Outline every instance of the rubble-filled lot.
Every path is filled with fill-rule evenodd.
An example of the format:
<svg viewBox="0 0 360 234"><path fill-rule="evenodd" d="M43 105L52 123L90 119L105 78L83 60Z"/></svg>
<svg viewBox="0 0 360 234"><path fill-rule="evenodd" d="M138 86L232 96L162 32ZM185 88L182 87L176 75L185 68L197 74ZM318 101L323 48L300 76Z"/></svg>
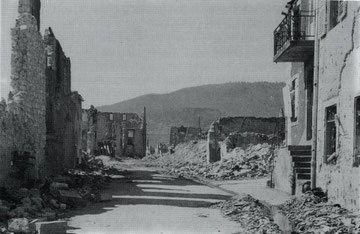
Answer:
<svg viewBox="0 0 360 234"><path fill-rule="evenodd" d="M320 191L316 191L312 192L310 191L299 197L295 198L287 202L279 208L287 215L289 221L293 224L293 228L296 233L360 233L360 215L352 213L336 204L330 204L326 202L326 197L324 193Z"/></svg>
<svg viewBox="0 0 360 234"><path fill-rule="evenodd" d="M221 210L224 215L237 222L241 224L242 230L238 233L281 233L279 227L273 222L271 217L270 210L259 202L259 201L248 195L246 196L239 196L235 197L230 200L222 202L213 206L213 208L217 208Z"/></svg>
<svg viewBox="0 0 360 234"><path fill-rule="evenodd" d="M270 174L270 161L273 157L274 149L271 145L266 143L254 145L250 145L245 149L237 147L228 152L223 156L221 161L214 163L206 163L206 146L207 142L203 139L198 141L193 141L177 145L173 154L168 153L161 155L152 155L148 156L143 159L146 165L160 168L164 170L165 172L182 176L186 176L211 179L231 179L264 177Z"/></svg>
<svg viewBox="0 0 360 234"><path fill-rule="evenodd" d="M48 178L42 183L36 186L30 188L11 186L0 189L0 233L35 233L35 223L52 221L63 217L68 209L85 207L90 202L102 202L111 200L112 198L102 191L109 186L112 177L116 177L119 173L118 169L115 169L117 161L105 156L93 157L95 156L86 156L84 162L75 170L70 170L59 176ZM56 225L62 225L61 221Z"/></svg>

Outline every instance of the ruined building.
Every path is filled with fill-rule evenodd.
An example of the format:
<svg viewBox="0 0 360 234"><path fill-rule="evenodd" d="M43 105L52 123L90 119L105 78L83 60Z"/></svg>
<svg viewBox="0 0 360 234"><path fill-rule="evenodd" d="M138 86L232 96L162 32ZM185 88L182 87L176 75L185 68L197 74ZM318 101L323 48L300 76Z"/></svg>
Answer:
<svg viewBox="0 0 360 234"><path fill-rule="evenodd" d="M84 110L83 113L82 147L89 153L97 155L105 155L121 157L144 157L146 154L146 111L144 107L143 119L136 114L132 113L99 112L94 107L93 106L88 110Z"/></svg>
<svg viewBox="0 0 360 234"><path fill-rule="evenodd" d="M58 61L52 63L49 57L51 48L48 31L44 40L39 32L40 22L40 0L20 0L18 10L19 14L14 28L11 29L12 48L11 63L11 82L12 90L9 94L8 101L2 100L0 106L0 186L10 178L16 178L22 181L31 181L41 178L53 171L48 163L54 159L53 155L58 146L52 148L52 144L56 145L59 141L68 141L64 145L73 145L81 141L79 136L78 141L73 131L77 131L80 137L80 129L75 129L80 124L81 108L81 97L76 93L66 93L69 86L64 82L70 82L70 68ZM70 114L63 119L70 122L71 130L65 130L59 126L66 126L61 124L61 120L52 120L64 117L54 112L54 108ZM54 47L53 56L58 60L59 47ZM69 97L68 101L60 101L65 94ZM73 160L71 153L65 153L69 160ZM56 72L50 67L53 65L58 66ZM65 137L60 139L55 137ZM69 78L66 81L65 76Z"/></svg>
<svg viewBox="0 0 360 234"><path fill-rule="evenodd" d="M46 55L46 96L47 100L46 111L46 118L47 134L46 149L47 161L53 173L58 173L67 168L74 168L81 154L81 146L82 102L82 97L76 92L71 92L71 63L70 58L66 57L59 42L56 38L51 28L45 30L44 40Z"/></svg>
<svg viewBox="0 0 360 234"><path fill-rule="evenodd" d="M271 118L242 117L223 117L212 123L208 131L207 144L207 158L208 162L215 162L221 160L221 147L219 143L230 138L234 147L243 147L250 144L271 143L279 145L284 139L284 134L285 122L284 118L279 118L275 117Z"/></svg>
<svg viewBox="0 0 360 234"><path fill-rule="evenodd" d="M360 208L360 171L359 167L360 127L360 87L359 78L360 66L359 62L360 46L359 36L360 28L360 2L353 1L305 0L292 0L286 5L287 11L285 17L274 32L274 62L288 62L291 67L291 72L286 86L283 91L285 104L286 126L286 139L287 147L280 150L275 167L273 181L276 188L295 194L303 192L310 188L321 187L328 195L331 202L337 203L349 209L355 210Z"/></svg>
<svg viewBox="0 0 360 234"><path fill-rule="evenodd" d="M20 179L32 180L38 178L42 174L44 167L44 152L46 136L45 113L46 115L46 99L45 95L46 89L45 62L45 50L42 38L39 29L39 21L40 1L28 1L20 0L18 10L19 14L15 27L11 29L12 48L11 63L11 82L12 90L9 95L7 106L3 100L2 103L0 113L1 122L0 157L1 162L0 167L0 179L2 183L8 176L10 172L18 174L23 170L24 176ZM15 160L14 154L17 157L23 157L26 162L29 166L25 168L21 160Z"/></svg>
<svg viewBox="0 0 360 234"><path fill-rule="evenodd" d="M187 127L182 126L178 127L171 127L170 132L170 142L169 140L170 145L175 146L179 144L180 143L187 142L193 140L199 139L201 136L201 128L197 127Z"/></svg>

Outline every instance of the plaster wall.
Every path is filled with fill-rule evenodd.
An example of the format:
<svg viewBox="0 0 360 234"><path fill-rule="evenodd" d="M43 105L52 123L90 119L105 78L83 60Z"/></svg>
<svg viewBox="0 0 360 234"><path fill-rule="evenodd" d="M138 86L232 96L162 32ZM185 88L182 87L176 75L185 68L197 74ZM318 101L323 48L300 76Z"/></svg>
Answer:
<svg viewBox="0 0 360 234"><path fill-rule="evenodd" d="M272 176L272 181L276 189L288 193L286 194L290 194L292 193L291 188L292 187L291 182L291 178L293 173L292 160L292 159L289 152L286 148L280 148L274 153L278 156L275 159L274 164L274 168Z"/></svg>
<svg viewBox="0 0 360 234"><path fill-rule="evenodd" d="M330 201L341 205L349 209L354 210L360 209L360 168L353 165L354 159L354 133L355 125L354 101L355 97L360 95L360 61L359 57L360 53L360 18L359 14L360 6L360 2L348 1L348 5L347 14L343 20L333 28L320 40L319 81L319 96L317 144L317 185L323 188L328 194ZM336 157L337 159L335 163L327 163L325 159L325 108L333 104L337 104L337 112L338 118L336 118L337 134L337 146Z"/></svg>

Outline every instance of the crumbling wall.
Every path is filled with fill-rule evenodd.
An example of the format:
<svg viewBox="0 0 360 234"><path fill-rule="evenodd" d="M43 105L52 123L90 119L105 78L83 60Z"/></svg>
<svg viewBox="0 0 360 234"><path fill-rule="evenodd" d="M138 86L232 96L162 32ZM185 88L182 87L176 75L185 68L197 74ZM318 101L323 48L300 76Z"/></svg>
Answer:
<svg viewBox="0 0 360 234"><path fill-rule="evenodd" d="M38 31L40 28L40 16L41 4L40 0L19 0L18 12L21 14L26 13L28 13L35 17L37 24Z"/></svg>
<svg viewBox="0 0 360 234"><path fill-rule="evenodd" d="M46 112L47 139L46 148L46 154L49 174L56 174L60 173L65 169L70 169L75 167L79 154L80 146L79 142L81 138L79 127L81 127L81 107L82 97L76 92L71 92L71 61L64 53L60 43L56 38L51 28L45 29L44 41L46 52L46 95L47 99Z"/></svg>
<svg viewBox="0 0 360 234"><path fill-rule="evenodd" d="M42 175L44 170L44 150L46 138L45 111L46 98L45 97L45 51L41 35L38 30L39 25L36 19L31 13L34 8L32 5L24 6L25 1L20 1L19 10L19 15L15 27L11 29L12 48L11 63L11 85L13 90L10 92L7 105L2 101L0 113L1 128L0 161L1 159L0 181L4 182L12 168L10 168L13 152L17 151L19 155L23 155L25 151L35 158L24 173L27 180L35 179Z"/></svg>
<svg viewBox="0 0 360 234"><path fill-rule="evenodd" d="M81 130L82 134L81 135L81 150L89 154L94 154L95 147L96 143L96 133L97 111L92 105L90 108L86 110L82 110L82 117Z"/></svg>
<svg viewBox="0 0 360 234"><path fill-rule="evenodd" d="M355 124L354 101L355 97L360 95L360 84L359 80L360 74L360 33L360 18L359 14L360 6L360 2L348 1L347 15L340 23L330 30L320 42L319 81L319 96L317 144L317 185L323 188L327 192L331 202L336 203L353 210L360 209L360 171L359 167L354 165L354 147L355 142L354 135ZM334 159L330 162L326 162L325 151L325 108L334 104L337 106L337 112L336 123L337 129L336 154Z"/></svg>
<svg viewBox="0 0 360 234"><path fill-rule="evenodd" d="M221 159L221 151L220 147L219 142L224 140L231 135L236 135L235 146L243 146L246 144L257 144L263 142L268 141L275 144L280 144L284 140L285 136L285 118L266 118L244 117L224 117L226 118L221 118L213 123L209 128L208 137L207 158L208 162L213 162L217 161ZM243 137L241 133L246 133ZM262 141L265 136L266 140Z"/></svg>
<svg viewBox="0 0 360 234"><path fill-rule="evenodd" d="M82 104L83 100L81 95L77 92L72 92L71 97L72 105L71 103L70 110L72 122L71 133L73 136L73 142L71 142L71 148L72 150L69 155L68 153L69 159L65 161L68 161L69 163L68 167L74 167L80 159L82 155L81 146L82 138L81 133L82 135Z"/></svg>
<svg viewBox="0 0 360 234"><path fill-rule="evenodd" d="M285 129L285 122L284 118L267 118L245 117L225 117L220 119L213 123L218 140L222 141L223 140L232 133L242 133L246 132L259 133L268 135L272 134L278 136L282 139L284 139Z"/></svg>

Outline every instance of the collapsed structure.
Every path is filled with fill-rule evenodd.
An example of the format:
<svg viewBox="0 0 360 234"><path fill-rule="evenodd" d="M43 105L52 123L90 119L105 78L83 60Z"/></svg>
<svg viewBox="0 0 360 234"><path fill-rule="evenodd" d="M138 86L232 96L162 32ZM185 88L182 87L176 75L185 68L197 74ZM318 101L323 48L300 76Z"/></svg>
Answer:
<svg viewBox="0 0 360 234"><path fill-rule="evenodd" d="M360 204L360 159L359 155L360 139L360 87L359 78L360 66L359 62L360 46L360 2L353 1L307 0L292 0L286 6L288 10L284 19L274 31L274 62L291 62L291 73L284 92L286 123L286 139L287 147L280 150L275 167L273 179L275 187L284 191L295 194L303 192L310 188L321 187L327 194L331 202L337 203L351 210L360 210Z"/></svg>
<svg viewBox="0 0 360 234"><path fill-rule="evenodd" d="M135 113L98 112L93 106L89 109L83 111L82 145L84 151L86 151L91 154L100 155L100 154L104 155L122 157L144 157L146 154L147 142L146 133L147 135L146 126L146 109L144 108L143 118L141 118Z"/></svg>
<svg viewBox="0 0 360 234"><path fill-rule="evenodd" d="M11 82L12 90L9 95L7 104L3 99L0 106L0 186L10 177L16 177L24 182L34 181L46 175L50 175L75 166L76 156L80 146L80 119L82 97L76 92L71 92L71 81L70 60L64 56L59 43L55 38L51 29L47 30L43 39L39 31L40 23L40 11L41 5L40 0L19 0L18 15L15 26L11 31L12 46L11 65Z"/></svg>
<svg viewBox="0 0 360 234"><path fill-rule="evenodd" d="M226 140L232 141L233 148L246 146L250 144L268 143L279 144L283 141L285 128L285 119L273 117L273 118L240 117L223 117L212 123L208 131L207 144L207 158L208 162L215 162L220 160L223 153L221 151L227 149L222 149L219 142Z"/></svg>

